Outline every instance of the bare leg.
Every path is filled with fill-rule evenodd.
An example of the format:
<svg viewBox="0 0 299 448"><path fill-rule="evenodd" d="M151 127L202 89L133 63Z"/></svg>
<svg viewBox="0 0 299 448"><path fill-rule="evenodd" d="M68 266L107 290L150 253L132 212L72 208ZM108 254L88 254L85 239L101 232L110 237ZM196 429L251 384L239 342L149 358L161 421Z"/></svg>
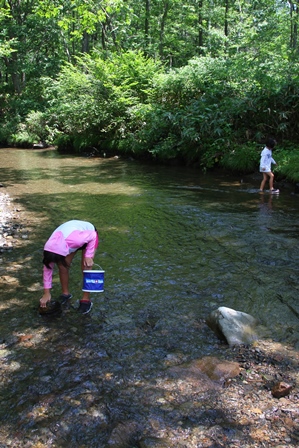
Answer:
<svg viewBox="0 0 299 448"><path fill-rule="evenodd" d="M274 181L274 175L271 171L271 173L269 173L269 184L270 190L272 190L275 188L273 187Z"/></svg>
<svg viewBox="0 0 299 448"><path fill-rule="evenodd" d="M85 266L84 267L85 250L83 250L82 253L81 265L82 273L83 275L83 271L86 270L91 270L92 268L91 266L90 268ZM84 301L90 301L90 293L85 291L83 291L83 295L81 300Z"/></svg>
<svg viewBox="0 0 299 448"><path fill-rule="evenodd" d="M260 190L263 191L265 187L266 183L268 179L268 173L264 173L263 171L262 175L263 173L263 178L260 186Z"/></svg>
<svg viewBox="0 0 299 448"><path fill-rule="evenodd" d="M62 294L66 294L66 295L70 294L69 291L69 267L66 267L60 264L61 265L58 265L59 272L59 276L62 290ZM66 257L66 261L68 265L69 266L70 266L75 254L75 251L67 256Z"/></svg>

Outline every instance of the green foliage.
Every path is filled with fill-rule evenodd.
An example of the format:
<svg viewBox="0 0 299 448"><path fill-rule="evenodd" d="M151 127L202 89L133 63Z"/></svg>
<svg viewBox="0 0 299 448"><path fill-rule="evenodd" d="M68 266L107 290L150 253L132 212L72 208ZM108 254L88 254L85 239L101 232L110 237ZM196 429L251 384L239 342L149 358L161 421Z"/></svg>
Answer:
<svg viewBox="0 0 299 448"><path fill-rule="evenodd" d="M127 125L130 109L135 107L141 101L146 101L154 73L160 70L160 65L138 53L129 52L128 54L116 55L108 59L104 59L96 53L92 56L87 55L77 58L77 65L67 64L63 67L57 80L51 85L45 80L44 94L49 100L50 107L48 112L49 122L54 127L62 134L71 136L77 151L81 151L90 146L110 146L111 141L124 138L127 132ZM57 141L60 149L59 141L63 141L60 136Z"/></svg>
<svg viewBox="0 0 299 448"><path fill-rule="evenodd" d="M36 141L36 138L28 133L28 132L20 130L17 134L12 134L8 142L10 146L13 146L23 148L31 148Z"/></svg>
<svg viewBox="0 0 299 448"><path fill-rule="evenodd" d="M283 148L275 152L275 159L279 165L276 169L277 173L278 173L279 177L285 178L295 183L299 183L299 146L298 144L292 149L285 149Z"/></svg>
<svg viewBox="0 0 299 448"><path fill-rule="evenodd" d="M16 133L11 135L8 141L9 144L14 146L28 148L32 147L34 143L38 142L38 136L35 134L30 133L26 130L22 124L21 125L20 124Z"/></svg>
<svg viewBox="0 0 299 448"><path fill-rule="evenodd" d="M32 111L25 117L24 121L22 121L16 117L14 121L10 122L10 132L3 133L3 138L5 142L13 146L30 147L35 143L42 142L48 143L52 143L55 136L54 129L49 126L46 118L45 114L41 112Z"/></svg>
<svg viewBox="0 0 299 448"><path fill-rule="evenodd" d="M203 58L199 60L193 59L188 66L178 70L174 70L167 74L158 74L155 78L151 96L151 108L136 109L140 126L135 129L130 139L135 141L130 143L136 152L147 150L157 158L163 160L178 158L189 164L198 161L203 158L206 151L212 147L212 152L218 151L231 140L232 126L231 127L232 98L235 94L234 87L230 86L226 79L227 75L226 61L216 61L210 58Z"/></svg>
<svg viewBox="0 0 299 448"><path fill-rule="evenodd" d="M238 146L234 146L229 148L223 155L219 153L220 165L224 168L233 172L240 172L244 173L253 172L258 168L260 159L260 155L261 149L254 142L252 143L242 144Z"/></svg>
<svg viewBox="0 0 299 448"><path fill-rule="evenodd" d="M176 0L147 2L116 0L93 1L81 0L35 0L28 2L2 2L0 6L0 122L0 141L27 146L39 140L55 142L60 150L81 152L90 147L153 158L165 162L176 159L183 163L196 165L206 169L218 164L228 169L247 172L257 168L259 155L258 148L269 134L281 141L290 140L297 144L299 140L299 42L295 10L293 17L289 18L291 4L265 0L258 2L216 0L212 3ZM283 158L278 173L293 179L295 174L288 164L296 165L293 155Z"/></svg>
<svg viewBox="0 0 299 448"><path fill-rule="evenodd" d="M74 142L72 137L68 135L64 134L58 134L54 141L54 144L57 145L57 146L61 152L72 152L72 151L74 148Z"/></svg>
<svg viewBox="0 0 299 448"><path fill-rule="evenodd" d="M25 120L26 129L30 135L38 137L38 141L45 141L48 139L49 135L49 128L48 128L45 116L42 112L38 111L39 112L33 111L27 115L27 116Z"/></svg>
<svg viewBox="0 0 299 448"><path fill-rule="evenodd" d="M7 145L12 136L16 129L15 123L12 123L11 121L7 121L1 125L0 128L0 144L3 145Z"/></svg>

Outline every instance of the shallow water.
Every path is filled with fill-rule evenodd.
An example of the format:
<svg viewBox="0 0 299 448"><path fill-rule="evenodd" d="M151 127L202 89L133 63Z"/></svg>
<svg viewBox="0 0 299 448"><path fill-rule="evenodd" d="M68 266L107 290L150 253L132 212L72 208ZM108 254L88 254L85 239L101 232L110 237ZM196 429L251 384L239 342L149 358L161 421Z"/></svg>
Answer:
<svg viewBox="0 0 299 448"><path fill-rule="evenodd" d="M76 218L93 222L99 230L100 246L95 260L105 271L105 296L120 297L132 311L149 304L167 303L171 306L200 313L203 305L213 308L223 305L247 312L259 317L276 332L280 338L289 338L298 327L297 291L299 199L289 191L282 191L280 195L257 194L256 186L234 177L222 175L204 175L193 169L143 166L131 161L60 156L54 151L1 150L1 154L2 181L7 188L7 192L19 202L30 215L29 239L24 247L9 254L9 263L19 263L28 259L20 271L23 291L41 281L40 271L41 253L43 244L55 227L64 221ZM78 261L74 265L71 277L73 294L79 299L81 282ZM103 301L103 296L95 295L95 310ZM34 294L31 300L38 300L40 294ZM58 284L53 293L59 294Z"/></svg>
<svg viewBox="0 0 299 448"><path fill-rule="evenodd" d="M0 306L1 356L4 367L1 392L6 434L10 434L10 445L17 446L17 428L28 435L28 447L42 441L48 446L106 447L114 424L129 419L137 420L146 427L151 418L157 419L162 433L173 425L173 440L184 440L185 434L177 433L172 410L165 419L164 401L157 403L160 377L166 366L213 353L216 338L203 323L209 313L220 306L227 306L253 315L269 328L269 338L298 345L298 253L299 199L288 187L278 195L258 194L259 180L244 180L223 174L204 175L196 170L181 168L145 166L133 161L62 156L51 150L40 151L0 149L1 181L6 191L15 201L16 214L23 220L23 226L19 231L19 245L0 253L2 300ZM73 308L54 321L42 319L37 312L38 301L41 295L42 251L44 242L58 225L69 219L90 220L99 230L100 244L94 261L105 270L105 292L92 294L94 305L91 315L79 317L74 309L81 293L80 257L75 257L71 271L71 290L74 296ZM83 435L79 428L86 413L93 424ZM53 297L60 295L58 276L54 275Z"/></svg>

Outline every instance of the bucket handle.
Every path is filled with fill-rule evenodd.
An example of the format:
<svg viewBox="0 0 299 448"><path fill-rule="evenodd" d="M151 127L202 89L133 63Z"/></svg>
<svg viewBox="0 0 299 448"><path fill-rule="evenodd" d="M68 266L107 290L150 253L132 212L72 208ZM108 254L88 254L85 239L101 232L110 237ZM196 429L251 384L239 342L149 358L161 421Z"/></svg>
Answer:
<svg viewBox="0 0 299 448"><path fill-rule="evenodd" d="M93 263L93 266L98 266L102 271L103 269L99 264L95 263Z"/></svg>

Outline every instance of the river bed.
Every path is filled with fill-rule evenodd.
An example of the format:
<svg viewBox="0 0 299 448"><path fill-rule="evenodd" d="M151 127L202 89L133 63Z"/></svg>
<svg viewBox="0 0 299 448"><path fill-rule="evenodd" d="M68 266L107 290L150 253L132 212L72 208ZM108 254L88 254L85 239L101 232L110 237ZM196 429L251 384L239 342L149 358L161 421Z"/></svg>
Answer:
<svg viewBox="0 0 299 448"><path fill-rule="evenodd" d="M58 155L55 150L35 151L1 149L2 214L1 287L3 299L0 306L1 356L3 363L1 399L4 423L0 432L3 446L70 447L150 447L275 446L296 443L297 426L276 434L276 423L297 400L297 388L287 402L273 400L266 385L276 377L297 383L298 318L297 291L299 200L288 186L277 196L257 193L260 178L242 179L222 174L204 175L194 170L167 167L145 166L130 160L85 158ZM79 316L76 309L82 282L78 259L71 268L71 285L74 296L73 306L56 319L48 320L38 315L37 306L42 292L41 275L42 244L61 222L74 218L92 221L99 230L100 244L95 260L105 271L105 292L93 295L94 306L91 315ZM268 338L246 355L252 371L243 366L242 375L228 383L209 388L204 381L196 382L169 373L169 369L206 356L235 360L241 356L218 340L204 322L211 311L222 305L253 314L268 328ZM267 422L268 440L253 433L251 419L257 424L257 414L259 424ZM254 394L260 395L272 413L270 418L258 404ZM254 410L242 413L238 406L238 396ZM244 381L250 384L250 374L255 388L244 392ZM60 295L57 274L52 294ZM264 370L260 376L255 367L264 363ZM261 380L267 371L271 378Z"/></svg>

